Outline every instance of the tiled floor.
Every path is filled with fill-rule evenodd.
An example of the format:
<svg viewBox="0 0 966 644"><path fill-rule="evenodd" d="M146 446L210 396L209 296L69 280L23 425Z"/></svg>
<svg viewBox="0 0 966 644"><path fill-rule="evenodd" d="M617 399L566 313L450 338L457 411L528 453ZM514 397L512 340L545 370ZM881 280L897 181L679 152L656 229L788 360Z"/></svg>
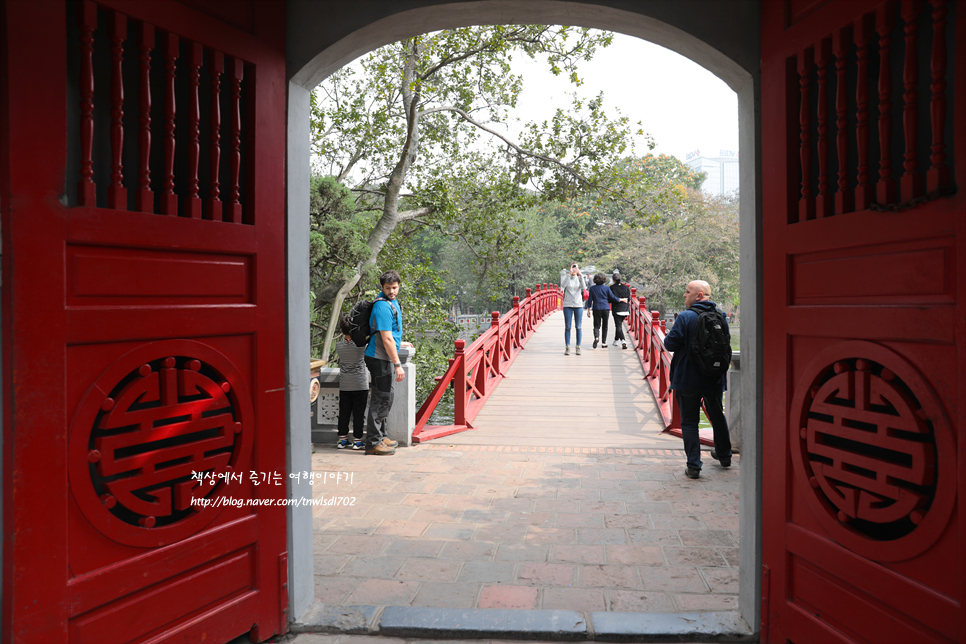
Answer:
<svg viewBox="0 0 966 644"><path fill-rule="evenodd" d="M330 449L320 450L312 457L316 473L347 473L342 481L316 482L313 494L342 504L315 507L316 600L331 605L423 606L461 608L528 608L657 612L730 610L737 606L738 458L728 470L707 458L700 480L685 478L683 451L673 450L519 447L450 445L437 443L401 449L393 457L372 457Z"/></svg>

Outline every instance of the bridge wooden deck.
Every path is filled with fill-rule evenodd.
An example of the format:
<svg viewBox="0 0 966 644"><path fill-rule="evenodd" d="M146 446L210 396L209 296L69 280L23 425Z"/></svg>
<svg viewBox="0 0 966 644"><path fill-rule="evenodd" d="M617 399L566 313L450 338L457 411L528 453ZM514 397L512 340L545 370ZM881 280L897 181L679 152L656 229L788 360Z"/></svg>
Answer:
<svg viewBox="0 0 966 644"><path fill-rule="evenodd" d="M478 445L648 448L653 449L682 449L681 439L661 433L663 424L629 337L627 351L609 344L607 348L593 349L592 319L583 318L584 332L581 356L575 356L573 330L570 356L564 356L564 323L562 310L549 315L530 339L473 422L474 429L441 438L437 442L458 445ZM613 328L608 329L608 341L613 337Z"/></svg>

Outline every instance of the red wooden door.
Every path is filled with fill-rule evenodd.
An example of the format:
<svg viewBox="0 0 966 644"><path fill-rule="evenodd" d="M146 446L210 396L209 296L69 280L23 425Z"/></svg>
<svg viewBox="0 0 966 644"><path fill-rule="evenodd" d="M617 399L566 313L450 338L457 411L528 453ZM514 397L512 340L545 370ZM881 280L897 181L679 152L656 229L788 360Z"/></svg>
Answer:
<svg viewBox="0 0 966 644"><path fill-rule="evenodd" d="M763 503L763 561L762 642L966 642L966 620L962 606L966 576L966 523L961 504L966 487L966 444L963 419L966 367L966 270L966 11L954 2L788 0L762 3L762 109L764 288L764 372Z"/></svg>
<svg viewBox="0 0 966 644"><path fill-rule="evenodd" d="M127 0L12 2L3 3L2 165L4 453L3 641L44 643L224 642L252 629L259 639L284 630L287 620L285 507L229 505L226 501L271 500L286 497L284 415L284 17L276 5L254 2ZM197 480L195 472L218 477Z"/></svg>

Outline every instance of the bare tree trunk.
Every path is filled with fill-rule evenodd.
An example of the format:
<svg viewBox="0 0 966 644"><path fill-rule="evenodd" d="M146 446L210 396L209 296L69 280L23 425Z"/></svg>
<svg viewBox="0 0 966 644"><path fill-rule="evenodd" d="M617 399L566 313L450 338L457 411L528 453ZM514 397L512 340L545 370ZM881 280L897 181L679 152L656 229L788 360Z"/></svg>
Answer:
<svg viewBox="0 0 966 644"><path fill-rule="evenodd" d="M358 266L354 275L340 287L334 298L321 356L323 360L328 361L335 329L341 316L341 308L346 296L359 282L364 265L375 265L379 254L394 230L404 219L398 211L399 199L407 174L418 153L419 139L418 133L419 105L420 96L418 90L414 91L413 86L416 64L419 55L418 46L415 41L409 41L410 50L404 63L401 84L401 90L407 117L407 137L398 161L391 175L387 186L382 215L370 235L367 244L371 251L370 257Z"/></svg>

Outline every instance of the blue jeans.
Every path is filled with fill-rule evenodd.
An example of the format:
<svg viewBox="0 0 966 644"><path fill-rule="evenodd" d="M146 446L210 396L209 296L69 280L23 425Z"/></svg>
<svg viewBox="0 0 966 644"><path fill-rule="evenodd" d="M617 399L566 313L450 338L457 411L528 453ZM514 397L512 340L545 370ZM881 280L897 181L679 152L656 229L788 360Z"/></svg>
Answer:
<svg viewBox="0 0 966 644"><path fill-rule="evenodd" d="M581 346L582 335L581 324L582 320L581 315L583 311L583 307L563 307L565 323L565 343L568 347L570 343L572 321L575 321L576 331L576 346Z"/></svg>
<svg viewBox="0 0 966 644"><path fill-rule="evenodd" d="M700 455L699 428L699 420L702 399L713 428L715 451L719 459L730 458L732 454L729 429L722 407L722 391L718 389L710 391L675 390L675 399L681 411L681 426L688 467L700 470L702 466Z"/></svg>

